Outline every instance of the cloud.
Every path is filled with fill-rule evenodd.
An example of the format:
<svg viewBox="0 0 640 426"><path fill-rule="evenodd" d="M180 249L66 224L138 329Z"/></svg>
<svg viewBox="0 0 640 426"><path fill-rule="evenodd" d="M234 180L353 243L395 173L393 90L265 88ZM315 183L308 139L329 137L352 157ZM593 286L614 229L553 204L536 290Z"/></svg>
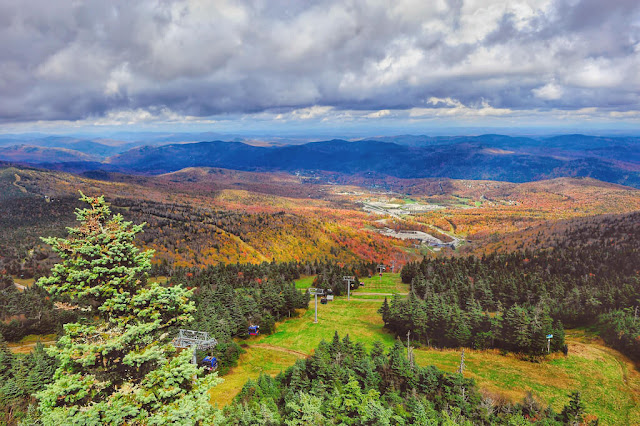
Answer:
<svg viewBox="0 0 640 426"><path fill-rule="evenodd" d="M549 83L543 86L532 90L533 94L537 97L541 99L548 100L556 100L561 98L563 93L563 89L558 85L554 83Z"/></svg>
<svg viewBox="0 0 640 426"><path fill-rule="evenodd" d="M268 1L142 0L135 1L53 2L46 0L0 1L0 123L52 121L77 122L129 122L122 114L130 114L135 120L215 120L229 116L292 121L335 120L381 120L442 116L466 118L488 117L539 116L542 111L574 111L592 107L600 117L634 120L640 107L640 4L635 0L611 0L604 8L599 0L516 0L508 2L443 0L431 2L409 0L357 2L340 0L313 2Z"/></svg>
<svg viewBox="0 0 640 426"><path fill-rule="evenodd" d="M414 108L410 110L409 117L424 117L429 116L433 117L452 116L464 118L474 117L503 116L510 115L515 112L506 108L495 108L489 105L487 101L483 100L477 107L470 107L463 104L459 101L451 98L439 98L433 97L428 100L428 104L433 105L433 108Z"/></svg>

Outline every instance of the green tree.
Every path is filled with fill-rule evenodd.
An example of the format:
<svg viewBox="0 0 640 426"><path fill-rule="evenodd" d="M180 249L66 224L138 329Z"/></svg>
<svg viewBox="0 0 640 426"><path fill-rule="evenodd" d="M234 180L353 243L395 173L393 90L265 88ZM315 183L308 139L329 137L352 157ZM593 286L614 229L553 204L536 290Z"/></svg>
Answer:
<svg viewBox="0 0 640 426"><path fill-rule="evenodd" d="M44 238L63 261L52 268L51 276L39 279L38 284L58 298L66 301L87 315L79 322L64 325L64 334L50 352L60 362L53 381L37 394L44 424L166 424L170 423L191 424L204 420L211 421L216 413L209 404L207 390L218 382L216 375L196 379L199 369L190 363L190 350L179 353L169 340L171 329L188 323L195 308L189 300L191 293L179 286L164 287L156 283L147 283L152 251L141 252L132 242L143 226L124 221L121 215L112 215L103 197L94 198L82 195L81 200L89 203L89 207L75 211L81 226L69 229L68 238Z"/></svg>
<svg viewBox="0 0 640 426"><path fill-rule="evenodd" d="M6 342L0 333L0 379L4 380L8 375L12 365L13 359L13 355L10 350Z"/></svg>
<svg viewBox="0 0 640 426"><path fill-rule="evenodd" d="M560 419L564 424L571 425L578 425L582 423L584 419L585 409L584 403L582 401L580 392L572 392L570 395L570 399L568 404L564 407L560 415Z"/></svg>
<svg viewBox="0 0 640 426"><path fill-rule="evenodd" d="M387 298L386 296L382 305L378 310L378 313L380 313L383 321L387 326L389 322L389 318L390 308Z"/></svg>

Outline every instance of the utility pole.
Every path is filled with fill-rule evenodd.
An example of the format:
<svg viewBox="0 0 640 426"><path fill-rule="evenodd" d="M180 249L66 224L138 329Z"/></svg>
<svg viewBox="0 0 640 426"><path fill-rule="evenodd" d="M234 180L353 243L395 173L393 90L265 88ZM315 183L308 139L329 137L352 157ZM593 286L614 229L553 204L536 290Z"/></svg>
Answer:
<svg viewBox="0 0 640 426"><path fill-rule="evenodd" d="M407 355L408 359L411 369L413 369L415 364L414 359L414 354L413 349L410 345L410 335L411 331L409 330L407 333Z"/></svg>
<svg viewBox="0 0 640 426"><path fill-rule="evenodd" d="M460 364L458 371L458 373L462 374L464 370L465 366L464 359L464 349L463 347L461 355Z"/></svg>
<svg viewBox="0 0 640 426"><path fill-rule="evenodd" d="M636 322L638 315L638 310L639 306L637 304L635 308L634 319L634 323Z"/></svg>
<svg viewBox="0 0 640 426"><path fill-rule="evenodd" d="M343 282L344 280L347 284L348 296L348 302L350 299L350 291L351 283L355 282L355 277L353 276L343 276Z"/></svg>
<svg viewBox="0 0 640 426"><path fill-rule="evenodd" d="M310 294L314 294L315 298L315 310L314 323L318 323L317 315L318 311L318 298L317 300L318 295L323 295L324 293L324 289L313 288L309 288L308 290Z"/></svg>
<svg viewBox="0 0 640 426"><path fill-rule="evenodd" d="M386 268L384 264L379 264L377 268L379 270L379 274L380 280L381 282L383 270L387 269Z"/></svg>

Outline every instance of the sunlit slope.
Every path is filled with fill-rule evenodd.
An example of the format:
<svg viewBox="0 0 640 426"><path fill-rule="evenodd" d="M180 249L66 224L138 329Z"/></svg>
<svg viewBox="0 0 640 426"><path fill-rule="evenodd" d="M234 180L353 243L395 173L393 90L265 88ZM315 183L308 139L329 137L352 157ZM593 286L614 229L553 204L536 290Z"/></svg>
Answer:
<svg viewBox="0 0 640 426"><path fill-rule="evenodd" d="M394 259L400 264L427 252L424 246L382 235L378 231L387 228L425 231L448 241L453 235L463 242L457 252L495 245L504 235L562 220L608 213L640 211L640 190L588 179L567 178L521 184L488 181L408 179L359 180L350 178L341 183L337 175L300 176L281 173L253 173L214 169L193 168L161 176L133 176L101 172L92 174L96 179L66 173L22 168L0 167L0 240L7 249L6 261L15 261L33 270L41 260L31 258L41 251L40 236L61 234L74 221L73 208L77 206L78 189L90 195L104 194L116 212L137 223L146 222L145 232L139 239L139 246L156 250L155 262L178 266L203 266L219 263L278 261L311 261L328 259L347 263L362 259L373 262L389 262ZM396 215L366 213L364 202L376 202L436 206L435 210ZM411 188L417 195L408 196L399 192ZM451 254L447 248L440 253Z"/></svg>
<svg viewBox="0 0 640 426"><path fill-rule="evenodd" d="M569 346L569 355L554 354L540 363L525 361L512 354L502 355L498 350L478 351L465 349L465 376L474 378L481 388L497 400L502 399L514 402L521 400L529 390L544 404L559 410L567 403L569 392L581 391L587 412L598 416L603 425L640 424L640 374L632 362L618 352L607 347L593 334L578 330L568 330L566 340ZM262 373L274 375L293 364L295 360L311 353L321 339L331 340L336 330L341 336L348 334L353 341L362 342L370 349L372 341L380 340L390 347L395 338L383 329L383 323L377 311L384 299L358 300L362 293L388 293L408 291L408 287L400 283L398 274L385 274L381 282L377 276L365 280L365 287L354 291L352 301L347 303L345 295L327 304L318 306L318 324L314 324L314 303L312 298L310 306L300 317L290 319L278 324L276 333L242 341L247 352L240 357L239 365L224 377L227 382L211 390L211 401L222 406L229 403L249 378L256 378ZM459 368L461 350L419 348L416 352L416 360L421 365L435 365L446 371L453 372ZM301 284L310 285L310 278L303 278Z"/></svg>
<svg viewBox="0 0 640 426"><path fill-rule="evenodd" d="M137 223L146 222L145 232L138 239L139 246L156 250L154 262L178 266L203 266L220 263L279 261L311 261L328 259L343 262L354 262L362 259L374 261L379 257L406 260L417 258L406 243L384 237L366 228L369 216L351 205L340 204L330 200L291 197L234 189L211 190L184 187L164 180L132 176L120 176L118 181L103 181L65 173L30 169L0 168L0 209L3 213L0 225L4 246L12 248L5 258L21 263L33 247L42 247L39 236L58 234L74 222L73 208L77 205L78 190L91 195L104 194L114 211ZM283 191L289 181L283 178Z"/></svg>

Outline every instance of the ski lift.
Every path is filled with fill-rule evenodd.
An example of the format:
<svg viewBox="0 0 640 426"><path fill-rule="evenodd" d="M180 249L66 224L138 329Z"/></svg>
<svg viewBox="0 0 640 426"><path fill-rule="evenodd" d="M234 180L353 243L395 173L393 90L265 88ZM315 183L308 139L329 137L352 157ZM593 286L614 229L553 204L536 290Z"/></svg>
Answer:
<svg viewBox="0 0 640 426"><path fill-rule="evenodd" d="M201 361L200 366L204 367L204 368L206 372L210 372L215 371L218 367L218 362L216 357L212 356L207 356Z"/></svg>
<svg viewBox="0 0 640 426"><path fill-rule="evenodd" d="M178 335L173 339L172 344L177 348L185 349L190 347L193 352L192 359L192 365L197 365L196 349L207 350L216 346L218 342L206 332L184 329L180 329Z"/></svg>
<svg viewBox="0 0 640 426"><path fill-rule="evenodd" d="M253 325L252 325L248 327L248 331L249 335L254 336L260 335L259 334L259 326Z"/></svg>

